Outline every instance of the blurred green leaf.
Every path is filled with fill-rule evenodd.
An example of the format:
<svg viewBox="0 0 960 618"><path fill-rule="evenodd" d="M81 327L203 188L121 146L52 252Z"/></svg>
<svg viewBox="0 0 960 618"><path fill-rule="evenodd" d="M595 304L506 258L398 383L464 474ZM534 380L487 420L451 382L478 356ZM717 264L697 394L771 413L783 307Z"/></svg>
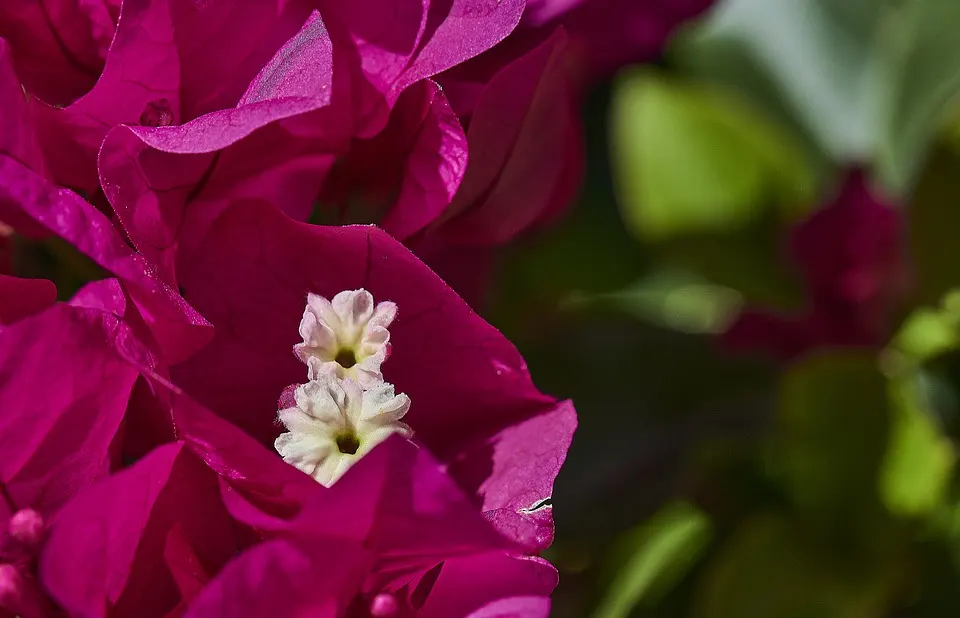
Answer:
<svg viewBox="0 0 960 618"><path fill-rule="evenodd" d="M731 37L706 37L713 23L709 21L681 30L669 49L669 59L686 78L703 83L708 83L738 92L764 111L769 117L794 135L812 162L821 173L828 169L827 156L808 126L798 115L788 99L781 94L778 78L764 68L762 59L758 59L748 41Z"/></svg>
<svg viewBox="0 0 960 618"><path fill-rule="evenodd" d="M816 184L812 168L790 134L738 97L725 91L703 86L674 83L646 69L638 68L623 74L612 103L611 137L614 176L624 217L629 227L642 238L658 240L692 232L737 230L758 218L765 208L775 203L793 206L810 200Z"/></svg>
<svg viewBox="0 0 960 618"><path fill-rule="evenodd" d="M566 306L573 308L601 305L618 309L654 325L687 333L714 333L723 332L737 313L742 303L741 294L727 287L713 284L691 273L676 269L659 269L649 274L620 291L596 295L577 294L570 297Z"/></svg>
<svg viewBox="0 0 960 618"><path fill-rule="evenodd" d="M857 561L848 553L837 551L786 519L776 516L762 516L746 521L706 572L693 612L694 618L874 618L882 615L886 600L887 576L877 565L866 561Z"/></svg>
<svg viewBox="0 0 960 618"><path fill-rule="evenodd" d="M914 311L904 322L900 330L893 340L892 345L897 351L907 356L912 363L920 362L955 348L960 341L956 316L937 310L926 308L921 308Z"/></svg>
<svg viewBox="0 0 960 618"><path fill-rule="evenodd" d="M951 443L942 433L926 409L915 376L907 376L891 382L892 419L890 431L890 441L882 469L880 480L881 495L891 512L904 516L918 516L930 514L943 502L950 482L955 459L955 454Z"/></svg>
<svg viewBox="0 0 960 618"><path fill-rule="evenodd" d="M951 98L960 90L960 39L954 35L960 18L960 3L946 0L727 0L696 33L681 40L677 56L681 65L696 77L734 86L766 109L782 117L792 115L834 161L846 164L874 161L885 184L899 194L905 192L912 184Z"/></svg>
<svg viewBox="0 0 960 618"><path fill-rule="evenodd" d="M906 317L893 339L887 352L888 360L892 360L900 367L891 367L886 373L898 373L944 354L957 348L960 343L960 289L952 290L945 295L938 308L919 307Z"/></svg>
<svg viewBox="0 0 960 618"><path fill-rule="evenodd" d="M732 289L741 294L745 302L776 308L788 309L797 307L804 301L800 281L783 254L783 241L786 231L775 221L768 217L744 229L729 233L693 234L671 239L658 245L663 260L700 275L710 282Z"/></svg>
<svg viewBox="0 0 960 618"><path fill-rule="evenodd" d="M563 311L563 302L572 296L587 296L608 293L628 285L646 270L648 258L643 247L625 232L612 203L581 203L572 217L531 244L517 246L508 251L499 266L498 287L485 316L515 341L537 336L547 323Z"/></svg>
<svg viewBox="0 0 960 618"><path fill-rule="evenodd" d="M960 350L955 349L934 357L917 366L908 366L899 374L902 376L912 372L916 381L916 387L926 411L931 414L944 433L955 441L960 434L960 390L958 390L960 371Z"/></svg>
<svg viewBox="0 0 960 618"><path fill-rule="evenodd" d="M791 368L784 377L781 388L780 411L782 439L773 455L783 470L787 484L797 504L815 514L826 515L830 522L862 527L862 518L880 504L877 489L878 471L886 450L888 423L890 418L886 379L879 371L876 358L867 353L838 352L810 357Z"/></svg>
<svg viewBox="0 0 960 618"><path fill-rule="evenodd" d="M62 301L68 300L81 288L89 282L106 278L110 274L65 240L53 236L39 240L33 240L15 233L12 237L12 262L13 270L18 276L30 278L42 278L52 280L57 288L57 298Z"/></svg>
<svg viewBox="0 0 960 618"><path fill-rule="evenodd" d="M584 182L580 196L568 216L557 225L511 244L500 256L493 294L483 315L516 341L538 336L544 323L555 317L562 302L573 293L599 294L620 289L640 277L648 269L649 249L636 241L625 229L616 205L610 178L607 120L610 98L609 88L598 87L584 100L585 144L588 152Z"/></svg>
<svg viewBox="0 0 960 618"><path fill-rule="evenodd" d="M960 253L956 249L958 236L960 232L960 155L946 148L938 148L926 165L915 190L908 213L909 251L915 268L917 297L920 303L936 305L945 293L960 284Z"/></svg>
<svg viewBox="0 0 960 618"><path fill-rule="evenodd" d="M938 128L944 122L948 103L960 90L960 38L956 35L960 22L960 3L952 0L911 0L898 3L886 12L881 42L882 65L886 73L882 78L887 87L881 119L877 163L882 175L893 188L904 189L910 185L918 172Z"/></svg>
<svg viewBox="0 0 960 618"><path fill-rule="evenodd" d="M647 523L632 533L623 549L630 552L630 557L620 569L593 615L594 618L622 618L628 616L633 608L641 603L650 604L655 602L682 578L702 553L711 538L711 525L707 516L688 503L677 503L666 506Z"/></svg>
<svg viewBox="0 0 960 618"><path fill-rule="evenodd" d="M871 81L872 48L883 0L868 2L825 2L821 0L726 0L697 35L684 42L684 64L696 67L703 64L733 76L743 72L760 71L777 89L772 98L784 101L788 108L812 134L821 148L837 161L864 159L871 149L878 111L875 92L879 85ZM739 66L718 67L711 59L724 57L729 49L742 50ZM760 92L766 102L771 99L770 93ZM742 54L752 62L744 64ZM845 6L839 14L836 7Z"/></svg>
<svg viewBox="0 0 960 618"><path fill-rule="evenodd" d="M955 549L931 539L917 545L915 553L916 558L911 566L916 580L919 584L916 597L910 599L911 603L900 615L911 618L941 618L960 615L960 597L957 593L957 583L960 579L960 562Z"/></svg>

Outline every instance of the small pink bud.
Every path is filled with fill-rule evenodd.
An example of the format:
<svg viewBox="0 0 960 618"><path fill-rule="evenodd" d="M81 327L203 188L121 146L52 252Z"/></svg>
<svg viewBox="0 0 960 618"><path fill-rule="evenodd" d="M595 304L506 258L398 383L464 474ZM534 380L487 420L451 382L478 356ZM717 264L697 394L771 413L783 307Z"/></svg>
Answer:
<svg viewBox="0 0 960 618"><path fill-rule="evenodd" d="M17 568L9 564L0 564L0 609L5 609L12 611L20 605L22 595L23 581L21 576Z"/></svg>
<svg viewBox="0 0 960 618"><path fill-rule="evenodd" d="M44 530L44 522L42 516L35 510L28 508L17 511L10 519L8 525L8 531L11 537L23 545L32 546L38 546L41 540Z"/></svg>
<svg viewBox="0 0 960 618"><path fill-rule="evenodd" d="M174 117L168 99L159 99L147 103L142 113L139 121L141 126L154 127L160 127L169 126L174 123Z"/></svg>
<svg viewBox="0 0 960 618"><path fill-rule="evenodd" d="M370 612L372 616L379 618L393 616L399 609L397 600L392 594L382 593L373 598L371 605Z"/></svg>

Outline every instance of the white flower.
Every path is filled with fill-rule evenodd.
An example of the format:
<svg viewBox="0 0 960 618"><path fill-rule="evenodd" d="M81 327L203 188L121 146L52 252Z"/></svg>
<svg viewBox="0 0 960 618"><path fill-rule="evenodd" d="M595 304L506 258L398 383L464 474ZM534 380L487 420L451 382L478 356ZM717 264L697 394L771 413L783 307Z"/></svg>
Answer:
<svg viewBox="0 0 960 618"><path fill-rule="evenodd" d="M342 476L346 470L375 446L394 433L410 438L414 432L400 420L410 408L410 399L404 394L396 395L393 386L382 382L367 391L362 390L359 384L351 379L340 379L333 376L321 376L298 387L295 392L295 407L278 411L278 420L288 429L275 440L275 448L286 462L309 474L323 485L329 486Z"/></svg>
<svg viewBox="0 0 960 618"><path fill-rule="evenodd" d="M307 303L299 329L303 342L294 347L295 354L307 365L309 379L315 379L322 375L334 375L341 378L351 378L365 388L370 388L383 380L380 366L386 360L390 350L390 334L388 328L397 315L397 306L391 302L382 302L374 306L373 296L365 289L339 292L332 301L315 294L309 294Z"/></svg>

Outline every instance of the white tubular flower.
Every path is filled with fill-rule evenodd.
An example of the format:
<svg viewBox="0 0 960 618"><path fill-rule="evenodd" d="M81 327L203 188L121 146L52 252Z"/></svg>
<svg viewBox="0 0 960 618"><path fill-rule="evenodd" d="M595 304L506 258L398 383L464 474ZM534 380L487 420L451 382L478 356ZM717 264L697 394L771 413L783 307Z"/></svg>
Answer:
<svg viewBox="0 0 960 618"><path fill-rule="evenodd" d="M371 388L384 379L380 369L390 352L390 334L388 328L397 315L397 305L391 302L382 302L374 306L373 296L365 289L339 292L331 301L317 294L309 294L299 329L303 342L294 347L295 354L308 366L308 377L312 380L322 375L334 375L341 378L352 378L364 388Z"/></svg>
<svg viewBox="0 0 960 618"><path fill-rule="evenodd" d="M409 410L411 400L404 394L396 395L393 386L382 382L366 392L352 379L340 379L333 376L322 376L296 388L294 407L278 411L278 420L288 429L275 440L275 448L285 461L311 476L325 486L330 486L344 474L346 470L378 444L394 433L410 438L414 432L400 420Z"/></svg>

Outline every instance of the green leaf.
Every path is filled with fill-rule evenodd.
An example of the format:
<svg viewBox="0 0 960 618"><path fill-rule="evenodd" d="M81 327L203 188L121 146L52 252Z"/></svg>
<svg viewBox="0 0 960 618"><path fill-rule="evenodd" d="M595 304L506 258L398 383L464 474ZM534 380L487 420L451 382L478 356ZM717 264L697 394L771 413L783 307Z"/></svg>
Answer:
<svg viewBox="0 0 960 618"><path fill-rule="evenodd" d="M706 571L692 614L696 618L872 618L885 614L887 575L877 564L838 552L802 528L782 517L767 515L747 520Z"/></svg>
<svg viewBox="0 0 960 618"><path fill-rule="evenodd" d="M942 0L727 0L697 32L681 40L677 54L680 64L696 77L737 87L773 114L793 119L831 159L844 164L874 161L885 185L899 195L905 193L912 185L946 111L948 102L960 91L960 39L955 34L960 24L960 3Z"/></svg>
<svg viewBox="0 0 960 618"><path fill-rule="evenodd" d="M899 364L908 368L937 357L957 348L960 343L960 290L952 290L943 297L940 307L936 308L921 307L913 311L904 321L891 343L889 354L895 351L899 356ZM896 366L892 371L896 373Z"/></svg>
<svg viewBox="0 0 960 618"><path fill-rule="evenodd" d="M877 479L886 448L889 417L886 378L880 373L874 356L847 352L809 357L789 370L782 383L779 408L782 437L773 453L774 461L783 472L787 486L797 505L833 524L862 527L861 519L878 508Z"/></svg>
<svg viewBox="0 0 960 618"><path fill-rule="evenodd" d="M573 296L588 296L608 293L628 285L646 270L649 259L643 247L625 231L612 202L586 200L578 204L567 220L538 237L536 242L518 243L502 255L493 302L484 315L515 342L522 342L535 334L551 318L561 312L563 302Z"/></svg>
<svg viewBox="0 0 960 618"><path fill-rule="evenodd" d="M21 277L50 279L56 285L58 298L64 301L68 300L81 288L89 282L106 278L110 274L63 239L53 236L40 240L35 240L15 234L11 238L13 270Z"/></svg>
<svg viewBox="0 0 960 618"><path fill-rule="evenodd" d="M958 332L958 325L952 316L941 311L927 308L921 308L914 311L905 321L892 343L895 349L908 357L911 362L916 363L931 358L955 348L960 341L960 332Z"/></svg>
<svg viewBox="0 0 960 618"><path fill-rule="evenodd" d="M918 172L937 130L944 121L948 104L960 90L960 38L956 35L960 24L960 3L949 0L912 0L900 4L886 13L880 49L882 65L887 72L884 77L889 88L881 113L877 162L879 171L893 188L902 189L909 187Z"/></svg>
<svg viewBox="0 0 960 618"><path fill-rule="evenodd" d="M738 230L755 220L772 204L794 205L810 201L816 183L808 161L789 133L769 120L743 100L724 91L703 86L673 83L649 71L637 68L624 74L613 97L612 120L613 171L624 218L634 233L645 239L659 240L693 232Z"/></svg>
<svg viewBox="0 0 960 618"><path fill-rule="evenodd" d="M874 94L879 86L872 78L872 48L883 0L856 3L815 0L729 0L722 4L698 35L687 40L683 51L684 63L699 73L698 67L706 68L723 80L738 79L742 72L760 73L753 81L771 83L774 91L759 91L763 101L775 104L778 98L810 133L820 148L834 159L842 161L864 159L871 150L879 111ZM718 66L715 59L731 55L729 50L740 51L730 59L739 61L739 66ZM838 5L846 7L837 12Z"/></svg>
<svg viewBox="0 0 960 618"><path fill-rule="evenodd" d="M942 504L946 496L956 457L952 444L942 433L927 410L914 376L908 376L891 382L892 417L890 441L883 465L880 481L881 494L887 507L895 514L905 516L921 516L930 514Z"/></svg>
<svg viewBox="0 0 960 618"><path fill-rule="evenodd" d="M731 233L693 234L668 240L657 245L664 260L697 274L711 282L737 291L747 303L783 309L795 309L804 302L800 279L784 257L783 242L785 231L778 221L764 219L745 229Z"/></svg>
<svg viewBox="0 0 960 618"><path fill-rule="evenodd" d="M917 184L911 204L907 212L908 219L909 251L915 268L917 297L919 302L932 305L938 303L944 294L960 284L960 254L957 250L957 240L960 235L960 155L945 148L939 148L934 152Z"/></svg>
<svg viewBox="0 0 960 618"><path fill-rule="evenodd" d="M741 294L727 287L713 284L691 273L677 269L660 269L648 274L627 287L616 292L596 295L572 295L568 302L568 307L576 307L601 305L614 308L661 327L688 333L722 333L737 314L742 303Z"/></svg>
<svg viewBox="0 0 960 618"><path fill-rule="evenodd" d="M621 618L629 615L633 608L640 604L653 604L685 575L689 569L700 556L711 538L712 532L710 521L701 511L686 503L677 503L666 506L647 523L634 532L626 542L630 557L617 574L595 612L592 618Z"/></svg>

